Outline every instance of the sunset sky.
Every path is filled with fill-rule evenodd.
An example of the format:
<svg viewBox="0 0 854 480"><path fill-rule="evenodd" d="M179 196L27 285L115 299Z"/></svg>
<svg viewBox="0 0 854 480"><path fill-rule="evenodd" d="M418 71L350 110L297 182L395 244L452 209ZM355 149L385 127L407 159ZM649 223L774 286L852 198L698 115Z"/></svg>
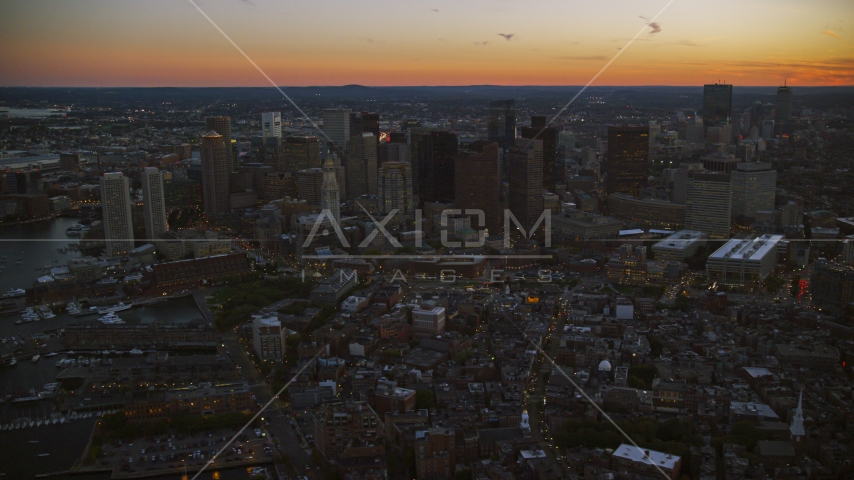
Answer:
<svg viewBox="0 0 854 480"><path fill-rule="evenodd" d="M584 85L641 27L647 29L595 83L599 85L698 85L720 81L740 85L779 85L786 78L790 85L854 85L854 0L677 0L658 17L658 33L640 17L652 18L668 0L196 0L199 6L280 86L364 84L369 85ZM0 0L0 86L266 86L270 85L187 0ZM498 34L514 34L509 41Z"/></svg>

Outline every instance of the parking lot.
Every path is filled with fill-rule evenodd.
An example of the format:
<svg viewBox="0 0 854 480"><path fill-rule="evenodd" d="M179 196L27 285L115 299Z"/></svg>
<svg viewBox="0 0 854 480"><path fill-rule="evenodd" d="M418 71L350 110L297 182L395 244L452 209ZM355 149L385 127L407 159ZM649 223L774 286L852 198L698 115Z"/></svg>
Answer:
<svg viewBox="0 0 854 480"><path fill-rule="evenodd" d="M97 467L112 467L114 471L131 472L142 472L188 468L198 468L205 464L221 450L236 432L232 431L219 431L195 435L165 434L143 439L122 442L118 440L101 445L101 454L97 460ZM215 465L224 466L234 462L243 462L264 463L272 461L275 453L266 432L260 431L261 437L254 431L247 429L216 458Z"/></svg>

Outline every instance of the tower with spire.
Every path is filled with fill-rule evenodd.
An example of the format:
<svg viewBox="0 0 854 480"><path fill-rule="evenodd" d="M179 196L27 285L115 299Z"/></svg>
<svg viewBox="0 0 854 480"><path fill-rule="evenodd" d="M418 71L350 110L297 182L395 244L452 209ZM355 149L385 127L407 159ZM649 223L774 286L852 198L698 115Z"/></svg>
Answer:
<svg viewBox="0 0 854 480"><path fill-rule="evenodd" d="M793 446L798 450L803 449L806 435L804 427L804 422L802 406L803 390L801 390L798 405L796 409L789 429L790 431L790 440Z"/></svg>
<svg viewBox="0 0 854 480"><path fill-rule="evenodd" d="M340 195L336 177L336 170L330 155L325 160L323 167L323 180L321 190L321 202L322 210L327 210L335 220L336 224L340 226Z"/></svg>

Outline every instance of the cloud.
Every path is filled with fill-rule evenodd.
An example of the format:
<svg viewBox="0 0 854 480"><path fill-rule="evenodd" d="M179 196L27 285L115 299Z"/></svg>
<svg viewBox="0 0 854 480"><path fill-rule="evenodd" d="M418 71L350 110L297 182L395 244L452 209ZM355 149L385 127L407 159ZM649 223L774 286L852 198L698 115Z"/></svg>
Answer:
<svg viewBox="0 0 854 480"><path fill-rule="evenodd" d="M373 43L384 44L385 42L381 40L375 40L371 38L366 38L365 41L369 43Z"/></svg>
<svg viewBox="0 0 854 480"><path fill-rule="evenodd" d="M472 43L476 46L484 46L490 42L486 41L483 41L481 42L474 42Z"/></svg>
<svg viewBox="0 0 854 480"><path fill-rule="evenodd" d="M838 39L840 38L833 30L825 29L824 29L820 32L831 37Z"/></svg>
<svg viewBox="0 0 854 480"><path fill-rule="evenodd" d="M439 11L439 9L435 9L435 8L433 9L429 9L432 11L438 13Z"/></svg>
<svg viewBox="0 0 854 480"><path fill-rule="evenodd" d="M255 3L251 0L240 0L241 2L246 4L248 5L255 6Z"/></svg>
<svg viewBox="0 0 854 480"><path fill-rule="evenodd" d="M498 35L503 37L508 41L509 41L516 35L514 34L508 34L498 33Z"/></svg>
<svg viewBox="0 0 854 480"><path fill-rule="evenodd" d="M588 55L586 56L561 56L557 57L558 59L580 61L603 61L608 59L608 57L601 55Z"/></svg>
<svg viewBox="0 0 854 480"><path fill-rule="evenodd" d="M655 22L650 22L646 17L639 15L639 19L640 18L647 22L647 25L653 30L649 32L649 35L652 35L661 32L661 28L659 24Z"/></svg>

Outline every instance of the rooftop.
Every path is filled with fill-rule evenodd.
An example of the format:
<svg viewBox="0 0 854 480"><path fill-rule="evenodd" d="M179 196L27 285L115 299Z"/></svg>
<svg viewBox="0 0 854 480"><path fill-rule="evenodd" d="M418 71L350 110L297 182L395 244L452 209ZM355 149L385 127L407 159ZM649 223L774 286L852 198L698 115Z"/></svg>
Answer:
<svg viewBox="0 0 854 480"><path fill-rule="evenodd" d="M649 465L657 465L662 468L673 469L679 461L681 457L665 453L652 450L641 449L631 445L625 444L621 444L616 451L614 451L613 456L627 459L636 462L640 462Z"/></svg>
<svg viewBox="0 0 854 480"><path fill-rule="evenodd" d="M784 235L773 235L767 234L752 239L736 238L730 240L720 248L711 254L709 258L722 259L733 259L752 260L759 261L771 251L776 251L777 244L784 239Z"/></svg>

